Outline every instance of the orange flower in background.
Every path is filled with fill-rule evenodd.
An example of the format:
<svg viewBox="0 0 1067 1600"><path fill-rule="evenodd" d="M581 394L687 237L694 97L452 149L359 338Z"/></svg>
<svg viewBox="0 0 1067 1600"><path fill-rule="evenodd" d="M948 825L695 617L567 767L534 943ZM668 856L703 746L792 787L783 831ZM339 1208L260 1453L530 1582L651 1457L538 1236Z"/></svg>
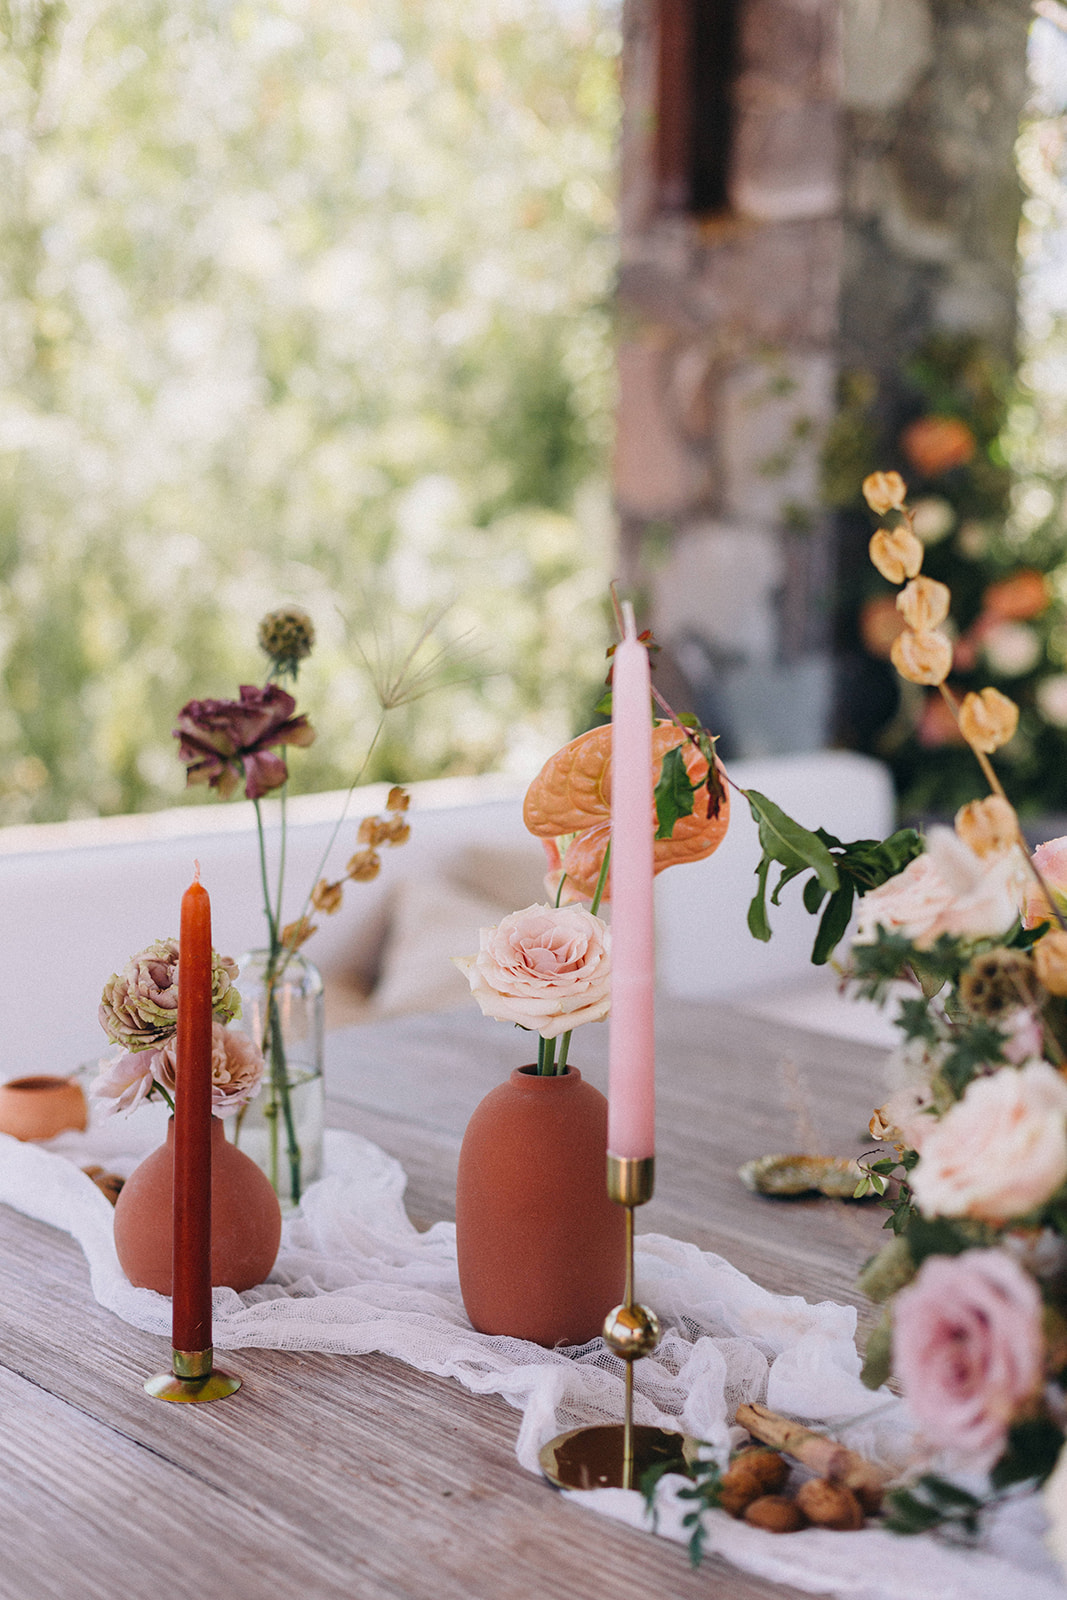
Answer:
<svg viewBox="0 0 1067 1600"><path fill-rule="evenodd" d="M959 418L929 415L917 419L906 428L901 437L901 445L910 464L925 478L933 478L972 460L977 450L977 442L970 428Z"/></svg>
<svg viewBox="0 0 1067 1600"><path fill-rule="evenodd" d="M905 623L897 608L897 602L892 596L883 595L865 601L859 615L859 630L864 646L871 655L879 659L889 660L893 642L904 629Z"/></svg>
<svg viewBox="0 0 1067 1600"><path fill-rule="evenodd" d="M916 732L919 745L925 749L935 749L953 745L962 746L966 743L951 710L940 694L932 694L925 697Z"/></svg>
<svg viewBox="0 0 1067 1600"><path fill-rule="evenodd" d="M1015 734L1019 718L1019 707L1009 698L994 688L988 686L979 693L968 693L961 704L959 714L960 728L967 742L975 749L989 755L1008 742Z"/></svg>
<svg viewBox="0 0 1067 1600"><path fill-rule="evenodd" d="M1025 621L1034 618L1046 609L1050 598L1047 581L1044 575L1037 570L1024 568L989 586L983 597L983 612L1000 621Z"/></svg>
<svg viewBox="0 0 1067 1600"><path fill-rule="evenodd" d="M611 728L609 723L579 736L551 757L528 788L523 812L526 828L544 841L551 868L566 872L568 888L587 899L593 896L610 834ZM702 786L694 796L694 812L676 823L671 838L654 841L654 872L658 874L670 866L704 859L718 847L728 828L730 799L724 785L717 816L707 817L707 790ZM666 752L680 746L690 782L702 785L709 769L702 755L673 722L663 721L653 725L653 785L658 782ZM561 854L558 841L568 840Z"/></svg>

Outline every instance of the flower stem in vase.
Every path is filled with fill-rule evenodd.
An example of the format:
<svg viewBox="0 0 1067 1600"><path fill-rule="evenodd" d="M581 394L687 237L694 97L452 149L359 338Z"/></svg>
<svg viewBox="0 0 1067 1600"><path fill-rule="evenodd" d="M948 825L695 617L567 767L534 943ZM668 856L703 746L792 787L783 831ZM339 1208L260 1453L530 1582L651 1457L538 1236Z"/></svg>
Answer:
<svg viewBox="0 0 1067 1600"><path fill-rule="evenodd" d="M276 995L276 985L279 975L275 970L276 955L272 955L267 974L267 1012L263 1051L270 1061L270 1089L271 1101L266 1110L270 1120L270 1175L272 1184L278 1189L279 1144L278 1111L280 1107L285 1127L286 1150L290 1179L290 1193L293 1204L298 1204L301 1196L301 1155L292 1108L284 1038Z"/></svg>

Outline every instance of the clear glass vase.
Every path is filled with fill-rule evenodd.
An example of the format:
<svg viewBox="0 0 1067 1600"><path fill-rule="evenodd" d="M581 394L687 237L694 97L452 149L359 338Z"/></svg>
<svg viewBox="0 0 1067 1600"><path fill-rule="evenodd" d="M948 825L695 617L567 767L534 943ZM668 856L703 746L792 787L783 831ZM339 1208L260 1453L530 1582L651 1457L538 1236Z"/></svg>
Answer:
<svg viewBox="0 0 1067 1600"><path fill-rule="evenodd" d="M273 973L267 949L248 952L239 959L238 987L242 1000L241 1026L259 1043L265 1058L264 1080L259 1095L226 1124L231 1138L268 1176L283 1206L297 1206L305 1189L322 1174L325 1094L323 1071L324 1005L322 978L317 968L298 952L280 952Z"/></svg>

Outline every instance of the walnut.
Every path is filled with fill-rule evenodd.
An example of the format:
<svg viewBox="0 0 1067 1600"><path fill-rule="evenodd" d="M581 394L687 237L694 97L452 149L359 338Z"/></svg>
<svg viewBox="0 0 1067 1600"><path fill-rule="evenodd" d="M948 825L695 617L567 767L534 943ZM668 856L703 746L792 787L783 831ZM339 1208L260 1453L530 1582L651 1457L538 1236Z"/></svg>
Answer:
<svg viewBox="0 0 1067 1600"><path fill-rule="evenodd" d="M788 1465L779 1453L756 1446L746 1448L736 1455L720 1482L720 1505L732 1516L739 1517L753 1500L762 1496L775 1493L783 1487L788 1475Z"/></svg>
<svg viewBox="0 0 1067 1600"><path fill-rule="evenodd" d="M743 1513L745 1521L764 1530L779 1533L798 1531L807 1525L807 1518L796 1502L783 1495L764 1495L749 1504Z"/></svg>
<svg viewBox="0 0 1067 1600"><path fill-rule="evenodd" d="M826 1479L816 1478L804 1483L797 1492L796 1503L811 1523L830 1529L844 1531L856 1531L864 1526L864 1512L857 1497L850 1489Z"/></svg>

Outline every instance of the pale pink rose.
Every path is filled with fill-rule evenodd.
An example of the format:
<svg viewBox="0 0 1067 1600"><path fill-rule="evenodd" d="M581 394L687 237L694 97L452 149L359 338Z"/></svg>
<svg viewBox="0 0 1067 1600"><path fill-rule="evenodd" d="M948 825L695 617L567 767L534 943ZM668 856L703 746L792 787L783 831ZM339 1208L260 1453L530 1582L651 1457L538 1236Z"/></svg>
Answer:
<svg viewBox="0 0 1067 1600"><path fill-rule="evenodd" d="M1033 852L1033 861L1051 894L1055 905L1061 914L1067 914L1067 836L1045 842ZM1043 892L1035 880L1031 877L1024 897L1024 923L1031 928L1041 921L1054 921L1054 915Z"/></svg>
<svg viewBox="0 0 1067 1600"><path fill-rule="evenodd" d="M605 1017L610 1009L610 933L603 922L583 907L534 905L506 916L497 927L480 930L480 950L477 955L452 959L468 979L474 997L485 1015L539 1032L543 1038L554 1038L575 1027Z"/></svg>
<svg viewBox="0 0 1067 1600"><path fill-rule="evenodd" d="M264 1061L260 1049L250 1037L241 1031L212 1023L212 1114L223 1118L235 1114L260 1091L264 1069ZM172 1038L164 1047L152 1053L154 1076L175 1097L176 1054L176 1039Z"/></svg>
<svg viewBox="0 0 1067 1600"><path fill-rule="evenodd" d="M893 1307L893 1366L908 1408L926 1435L936 1445L968 1457L973 1465L987 1468L1001 1452L1009 1424L1041 1383L1043 1353L1041 1296L1033 1279L1005 1251L977 1248L955 1256L929 1256L912 1283L898 1292Z"/></svg>
<svg viewBox="0 0 1067 1600"><path fill-rule="evenodd" d="M1046 1061L1032 1060L1021 1068L1004 1067L992 1075L972 1080L962 1099L953 1104L925 1135L920 1160L908 1179L917 1204L925 1216L963 1216L996 1223L1024 1215L1048 1200L1067 1176L1067 1083Z"/></svg>
<svg viewBox="0 0 1067 1600"><path fill-rule="evenodd" d="M1025 866L1019 851L1014 850L982 859L948 828L931 828L925 852L882 885L868 892L860 902L855 943L873 943L877 926L904 935L921 949L930 947L943 934L972 939L1005 935L1018 919L1023 890Z"/></svg>
<svg viewBox="0 0 1067 1600"><path fill-rule="evenodd" d="M1047 1546L1067 1575L1067 1446L1060 1453L1055 1468L1042 1488L1042 1497L1049 1524L1045 1536Z"/></svg>
<svg viewBox="0 0 1067 1600"><path fill-rule="evenodd" d="M108 1113L131 1112L149 1096L155 1084L152 1063L155 1052L126 1052L114 1061L103 1060L99 1074L90 1086L90 1096L101 1104Z"/></svg>

